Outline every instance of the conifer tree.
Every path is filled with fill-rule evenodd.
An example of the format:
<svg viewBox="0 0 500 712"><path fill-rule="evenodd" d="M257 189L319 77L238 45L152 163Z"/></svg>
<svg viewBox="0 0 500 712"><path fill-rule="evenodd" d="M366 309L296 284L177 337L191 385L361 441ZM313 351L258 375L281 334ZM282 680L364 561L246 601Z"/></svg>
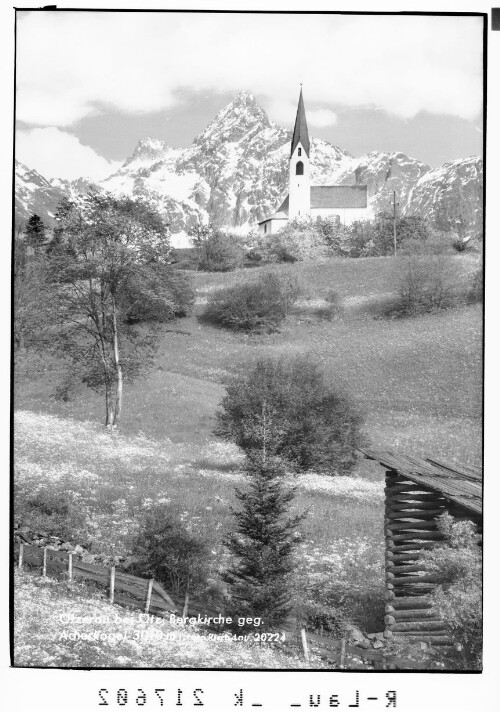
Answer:
<svg viewBox="0 0 500 712"><path fill-rule="evenodd" d="M247 453L246 473L250 485L244 492L236 487L236 495L242 506L241 510L233 512L236 523L236 531L228 535L226 544L233 556L232 564L223 576L230 590L230 609L234 617L258 617L262 619L261 629L274 629L285 621L293 609L293 551L301 536L297 530L306 513L290 515L290 506L295 494L295 488L286 485L284 465L279 458L266 456L265 449Z"/></svg>
<svg viewBox="0 0 500 712"><path fill-rule="evenodd" d="M44 244L45 240L46 227L39 215L35 213L27 220L25 231L28 245L35 248L42 246Z"/></svg>

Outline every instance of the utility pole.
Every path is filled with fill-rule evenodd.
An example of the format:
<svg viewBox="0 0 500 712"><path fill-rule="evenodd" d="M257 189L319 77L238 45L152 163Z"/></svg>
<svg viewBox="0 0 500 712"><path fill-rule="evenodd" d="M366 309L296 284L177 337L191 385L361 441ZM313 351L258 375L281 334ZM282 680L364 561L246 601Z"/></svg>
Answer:
<svg viewBox="0 0 500 712"><path fill-rule="evenodd" d="M396 257L397 253L397 240L396 219L396 206L400 204L396 202L396 193L397 192L393 191L393 230L394 252L394 257Z"/></svg>

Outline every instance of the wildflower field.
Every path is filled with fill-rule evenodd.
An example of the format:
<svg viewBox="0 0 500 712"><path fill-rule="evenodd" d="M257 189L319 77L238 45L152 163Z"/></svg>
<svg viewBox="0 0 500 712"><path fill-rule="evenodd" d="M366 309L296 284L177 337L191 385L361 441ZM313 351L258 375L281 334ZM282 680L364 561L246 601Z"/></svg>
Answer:
<svg viewBox="0 0 500 712"><path fill-rule="evenodd" d="M197 625L176 626L167 620L157 619L110 604L103 596L80 584L66 584L31 574L15 572L15 666L42 667L187 668L244 668L291 669L304 667L303 657L298 654L284 652L275 645L235 640L222 635L211 638ZM315 669L327 666L313 654L311 664Z"/></svg>

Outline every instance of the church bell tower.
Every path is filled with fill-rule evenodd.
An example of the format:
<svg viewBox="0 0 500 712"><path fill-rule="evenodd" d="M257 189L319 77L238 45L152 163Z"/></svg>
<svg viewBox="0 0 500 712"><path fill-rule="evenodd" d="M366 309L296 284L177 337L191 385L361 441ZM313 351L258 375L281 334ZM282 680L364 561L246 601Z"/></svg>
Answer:
<svg viewBox="0 0 500 712"><path fill-rule="evenodd" d="M302 92L301 88L291 147L289 178L289 210L288 215L289 219L305 217L310 216L310 144Z"/></svg>

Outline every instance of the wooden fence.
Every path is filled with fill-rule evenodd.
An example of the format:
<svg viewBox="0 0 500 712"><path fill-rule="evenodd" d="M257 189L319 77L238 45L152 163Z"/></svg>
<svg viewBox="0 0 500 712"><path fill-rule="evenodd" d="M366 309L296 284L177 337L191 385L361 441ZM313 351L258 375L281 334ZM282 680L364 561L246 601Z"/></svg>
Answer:
<svg viewBox="0 0 500 712"><path fill-rule="evenodd" d="M138 609L156 616L167 617L173 614L180 616L218 616L221 610L192 596L179 596L166 592L162 586L153 579L146 579L117 570L113 567L107 567L81 561L73 554L60 550L55 550L48 547L41 548L35 545L20 544L18 564L19 568L26 566L37 569L42 575L47 575L64 580L73 580L84 579L95 583L107 589L110 602L124 606Z"/></svg>
<svg viewBox="0 0 500 712"><path fill-rule="evenodd" d="M42 575L69 581L83 579L93 582L107 589L110 602L119 605L137 609L155 616L167 618L172 614L189 617L225 615L220 609L188 595L181 597L168 593L153 579L146 579L119 571L114 567L109 567L83 562L71 553L46 547L42 548L35 545L21 544L19 550L18 567L36 568ZM290 624L278 632L284 637L282 644L286 647L302 647L306 662L309 663L309 650L321 657L333 663L340 669L365 669L367 664L378 669L434 669L435 665L395 656L379 650L367 650L349 645L345 639L339 640L315 634Z"/></svg>

